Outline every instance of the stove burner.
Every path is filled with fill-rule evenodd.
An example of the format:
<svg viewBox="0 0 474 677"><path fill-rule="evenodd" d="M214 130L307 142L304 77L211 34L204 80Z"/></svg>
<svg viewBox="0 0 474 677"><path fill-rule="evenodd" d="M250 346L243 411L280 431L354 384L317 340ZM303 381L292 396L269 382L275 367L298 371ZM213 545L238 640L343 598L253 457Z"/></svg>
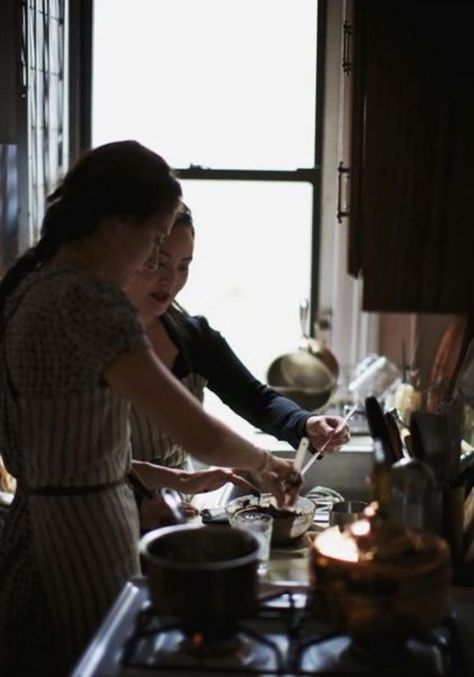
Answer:
<svg viewBox="0 0 474 677"><path fill-rule="evenodd" d="M223 639L196 634L189 637L178 621L163 625L162 619L156 616L152 608L148 607L138 614L132 636L126 641L122 656L122 664L128 668L143 669L155 669L205 670L211 672L223 672L247 671L260 674L262 670L269 671L273 674L281 674L283 670L283 657L277 644L263 634L243 626L239 627L234 634Z"/></svg>
<svg viewBox="0 0 474 677"><path fill-rule="evenodd" d="M299 667L306 673L324 673L370 672L379 675L399 675L408 670L410 674L451 675L452 644L456 642L456 628L452 618L448 618L441 627L430 633L412 638L402 644L386 642L379 642L378 647L373 643L364 644L346 635L335 633L323 637L308 639L299 646Z"/></svg>
<svg viewBox="0 0 474 677"><path fill-rule="evenodd" d="M367 672L379 675L419 674L442 675L464 673L455 671L454 657L458 654L457 627L454 618L448 618L443 626L421 637L413 637L403 645L383 644L363 644L330 628L315 617L305 595L283 592L262 599L256 617L241 621L233 634L221 636L215 633L189 635L178 619L159 616L149 604L136 613L134 628L123 644L119 660L123 668L132 670L133 674L162 673L188 677L192 674L291 676L339 673Z"/></svg>
<svg viewBox="0 0 474 677"><path fill-rule="evenodd" d="M215 656L223 656L231 654L242 655L248 652L249 648L249 642L239 636L235 636L218 641L208 641L203 635L197 634L191 637L185 637L180 644L180 650L187 653L191 654L199 659L207 658L211 658Z"/></svg>

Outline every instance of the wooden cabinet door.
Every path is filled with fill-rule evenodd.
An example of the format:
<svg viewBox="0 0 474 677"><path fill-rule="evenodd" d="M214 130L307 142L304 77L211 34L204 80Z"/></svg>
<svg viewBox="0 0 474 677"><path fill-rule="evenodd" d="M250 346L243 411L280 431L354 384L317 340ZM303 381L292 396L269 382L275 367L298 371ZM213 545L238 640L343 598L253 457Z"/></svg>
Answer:
<svg viewBox="0 0 474 677"><path fill-rule="evenodd" d="M472 311L474 304L474 274L471 263L474 253L474 55L472 47L474 24L474 3L450 0L353 0L354 56L352 126L349 273L363 277L363 308L369 311L462 313Z"/></svg>

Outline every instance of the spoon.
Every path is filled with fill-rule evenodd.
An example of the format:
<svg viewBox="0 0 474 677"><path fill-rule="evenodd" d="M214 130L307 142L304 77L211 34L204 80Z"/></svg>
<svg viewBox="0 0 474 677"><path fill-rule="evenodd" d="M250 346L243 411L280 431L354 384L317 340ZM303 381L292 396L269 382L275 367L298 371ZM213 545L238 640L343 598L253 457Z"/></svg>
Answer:
<svg viewBox="0 0 474 677"><path fill-rule="evenodd" d="M296 452L294 462L294 466L297 471L301 470L305 456L309 447L309 439L306 437L302 437Z"/></svg>

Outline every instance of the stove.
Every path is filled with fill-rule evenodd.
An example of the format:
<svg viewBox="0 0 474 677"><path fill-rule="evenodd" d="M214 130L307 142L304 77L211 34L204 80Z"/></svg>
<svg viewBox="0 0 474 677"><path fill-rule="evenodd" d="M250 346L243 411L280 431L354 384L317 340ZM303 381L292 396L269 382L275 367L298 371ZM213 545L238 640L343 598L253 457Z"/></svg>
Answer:
<svg viewBox="0 0 474 677"><path fill-rule="evenodd" d="M370 672L378 675L421 674L440 675L465 674L456 662L463 653L457 649L458 637L454 617L446 619L444 624L427 635L412 638L403 646L362 646L315 618L309 603L309 593L291 589L262 594L255 617L241 621L233 634L227 637L186 636L177 619L158 616L151 607L146 580L140 578L128 582L87 650L70 677L139 677L145 675L165 675L179 677L194 675L258 675L268 677L275 675L293 676L356 672Z"/></svg>

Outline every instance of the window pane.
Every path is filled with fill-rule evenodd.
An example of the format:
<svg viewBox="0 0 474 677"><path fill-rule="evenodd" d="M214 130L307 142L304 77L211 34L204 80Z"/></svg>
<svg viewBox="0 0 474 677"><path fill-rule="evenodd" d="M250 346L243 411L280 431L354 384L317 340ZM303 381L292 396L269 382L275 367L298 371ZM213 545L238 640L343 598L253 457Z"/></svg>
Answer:
<svg viewBox="0 0 474 677"><path fill-rule="evenodd" d="M156 149L175 167L186 167L193 164L209 167L260 169L289 169L314 166L314 144L317 0L95 0L93 140L94 145L123 138L135 138Z"/></svg>
<svg viewBox="0 0 474 677"><path fill-rule="evenodd" d="M237 354L256 376L264 381L270 362L281 353L297 349L301 333L299 322L299 300L308 295L310 281L312 188L307 184L281 183L183 181L184 198L193 213L196 230L195 254L188 283L178 299L190 313L206 315L210 323L224 335Z"/></svg>

